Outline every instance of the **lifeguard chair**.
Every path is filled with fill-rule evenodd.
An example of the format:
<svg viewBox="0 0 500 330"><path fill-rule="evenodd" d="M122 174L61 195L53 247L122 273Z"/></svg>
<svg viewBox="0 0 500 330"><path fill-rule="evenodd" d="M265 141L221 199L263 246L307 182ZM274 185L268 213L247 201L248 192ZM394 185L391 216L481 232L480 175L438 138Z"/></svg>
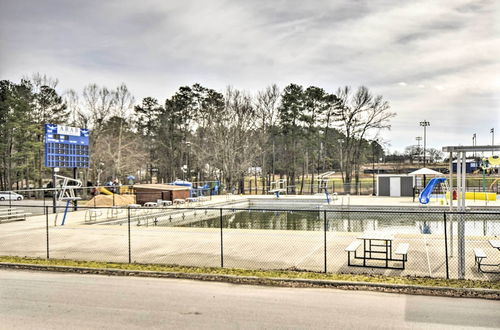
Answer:
<svg viewBox="0 0 500 330"><path fill-rule="evenodd" d="M56 199L59 201L66 201L66 206L64 212L63 219L61 225L64 225L68 209L71 202L76 203L77 199L78 200L82 198L75 195L75 189L78 189L82 187L82 181L72 178L59 175L55 175L56 184L55 187L59 189L56 192ZM55 226L57 223L57 219L58 213L56 213L55 222Z"/></svg>
<svg viewBox="0 0 500 330"><path fill-rule="evenodd" d="M272 182L270 188L269 193L273 193L277 196L275 197L278 198L280 197L280 193L282 193L286 194L287 190L286 180L284 179L279 179L278 181Z"/></svg>
<svg viewBox="0 0 500 330"><path fill-rule="evenodd" d="M335 173L334 171L330 171L322 174L318 176L317 180L318 186L318 192L321 193L325 193L327 203L330 204L330 196L328 190L328 186L330 181L330 177Z"/></svg>

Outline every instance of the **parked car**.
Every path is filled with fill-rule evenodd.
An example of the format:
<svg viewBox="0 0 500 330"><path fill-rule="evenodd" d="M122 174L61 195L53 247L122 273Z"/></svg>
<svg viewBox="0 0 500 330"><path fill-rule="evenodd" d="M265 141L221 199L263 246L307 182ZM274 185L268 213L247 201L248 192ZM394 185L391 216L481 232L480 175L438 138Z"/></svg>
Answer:
<svg viewBox="0 0 500 330"><path fill-rule="evenodd" d="M0 193L0 201L9 200L22 200L24 199L23 195L18 194L12 191L3 191L1 192Z"/></svg>

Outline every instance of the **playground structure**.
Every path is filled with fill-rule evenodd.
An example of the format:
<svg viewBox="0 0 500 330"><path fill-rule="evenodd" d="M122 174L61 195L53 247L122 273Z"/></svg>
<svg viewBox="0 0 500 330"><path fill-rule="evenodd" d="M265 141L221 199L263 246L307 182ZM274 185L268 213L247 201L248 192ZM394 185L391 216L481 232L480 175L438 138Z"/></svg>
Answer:
<svg viewBox="0 0 500 330"><path fill-rule="evenodd" d="M441 185L442 189L447 193L449 193L449 188L446 182L446 178L442 177L438 178L435 178L431 179L419 196L419 202L422 204L428 204L430 200L430 197L433 191L437 185Z"/></svg>
<svg viewBox="0 0 500 330"><path fill-rule="evenodd" d="M482 171L483 175L487 173L487 174L491 174L496 169L500 168L500 157L498 156L492 156L488 157L483 157L480 163L480 169L476 172Z"/></svg>
<svg viewBox="0 0 500 330"><path fill-rule="evenodd" d="M189 187L190 193L191 198L199 197L207 195L215 195L219 194L220 186L220 181L193 182L186 181L182 180L175 180L174 182L168 183L171 185Z"/></svg>
<svg viewBox="0 0 500 330"><path fill-rule="evenodd" d="M500 168L500 157L496 156L490 156L490 157L482 159L480 168L482 169L483 192L486 192L486 172L490 175L494 173ZM489 188L491 191L494 184L499 180L497 177L497 179L493 181Z"/></svg>
<svg viewBox="0 0 500 330"><path fill-rule="evenodd" d="M107 195L113 195L113 193L104 187L99 187L97 190L101 193Z"/></svg>
<svg viewBox="0 0 500 330"><path fill-rule="evenodd" d="M448 181L443 177L431 179L419 196L419 202L422 204L428 204L433 191L439 184L441 187L441 191L444 192L444 200L447 204L451 204L448 202L451 198L454 200L461 199L479 201L483 200L487 202L490 201L496 201L497 197L495 192L486 192L486 185L485 174L494 172L494 169L500 168L500 158L497 156L490 156L490 157L482 159L481 168L483 175L483 183L482 192L472 191L458 192L449 188ZM463 170L464 164L461 169L457 164L457 174L459 171L464 178L467 172ZM500 179L496 179L490 184L489 189L492 190L493 186ZM450 166L450 174L452 169ZM462 161L463 164L466 161ZM419 172L417 171L413 173Z"/></svg>

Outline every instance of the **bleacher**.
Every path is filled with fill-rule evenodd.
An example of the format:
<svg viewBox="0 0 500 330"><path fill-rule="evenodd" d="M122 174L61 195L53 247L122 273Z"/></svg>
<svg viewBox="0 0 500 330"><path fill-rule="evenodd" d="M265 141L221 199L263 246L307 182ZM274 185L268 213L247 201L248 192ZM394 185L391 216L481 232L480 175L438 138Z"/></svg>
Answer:
<svg viewBox="0 0 500 330"><path fill-rule="evenodd" d="M8 207L9 208L0 208L0 223L2 223L14 221L25 221L27 216L31 215L31 213L28 213L21 209Z"/></svg>

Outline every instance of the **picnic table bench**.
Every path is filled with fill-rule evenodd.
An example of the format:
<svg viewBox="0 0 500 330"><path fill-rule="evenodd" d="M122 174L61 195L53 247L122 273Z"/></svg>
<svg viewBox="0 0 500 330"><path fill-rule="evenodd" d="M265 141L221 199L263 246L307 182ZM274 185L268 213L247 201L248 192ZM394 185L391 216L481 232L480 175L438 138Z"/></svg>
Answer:
<svg viewBox="0 0 500 330"><path fill-rule="evenodd" d="M484 273L491 273L498 274L499 272L500 271L495 271L485 270L480 267L499 267L500 265L500 264L491 264L483 263L483 259L485 259L488 257L482 248L474 248L473 251L474 251L475 265L477 265L477 268L479 272ZM500 240L488 240L489 244L494 248L500 251Z"/></svg>
<svg viewBox="0 0 500 330"><path fill-rule="evenodd" d="M157 205L161 207L171 206L172 205L172 201L168 200L157 200Z"/></svg>
<svg viewBox="0 0 500 330"><path fill-rule="evenodd" d="M409 247L409 243L400 243L393 253L393 245L394 237L391 233L377 232L367 232L356 238L359 239L350 243L345 249L348 254L348 266L377 268L398 269L405 269ZM362 255L358 255L357 250L363 244L363 251ZM363 260L363 264L357 264L352 261L357 260ZM399 267L392 265L394 262L401 263L401 267ZM399 258L393 258L393 254L402 256ZM352 252L355 255L351 258ZM384 264L380 265L381 261Z"/></svg>

